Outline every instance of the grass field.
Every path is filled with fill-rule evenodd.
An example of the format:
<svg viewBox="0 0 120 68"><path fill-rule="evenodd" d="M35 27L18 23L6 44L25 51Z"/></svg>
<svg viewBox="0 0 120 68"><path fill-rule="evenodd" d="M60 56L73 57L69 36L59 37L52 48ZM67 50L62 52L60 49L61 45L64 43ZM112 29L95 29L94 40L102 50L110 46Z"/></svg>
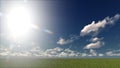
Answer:
<svg viewBox="0 0 120 68"><path fill-rule="evenodd" d="M46 59L32 58L13 58L5 59L1 58L0 61L0 68L120 68L120 59L112 59L108 58L110 59L106 58L102 59L101 58L89 59Z"/></svg>

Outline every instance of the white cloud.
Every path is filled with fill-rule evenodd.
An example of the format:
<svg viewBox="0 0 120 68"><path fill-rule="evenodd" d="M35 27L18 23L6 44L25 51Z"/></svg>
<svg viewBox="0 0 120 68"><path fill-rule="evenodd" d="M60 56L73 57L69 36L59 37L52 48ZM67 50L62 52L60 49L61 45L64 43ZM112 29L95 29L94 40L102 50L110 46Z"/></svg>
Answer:
<svg viewBox="0 0 120 68"><path fill-rule="evenodd" d="M89 52L84 52L80 53L80 57L103 57L105 55L102 53L98 53L96 50L90 49Z"/></svg>
<svg viewBox="0 0 120 68"><path fill-rule="evenodd" d="M120 56L120 53L116 53L118 54L114 53L110 55L107 56Z"/></svg>
<svg viewBox="0 0 120 68"><path fill-rule="evenodd" d="M79 52L74 51L69 49L64 49L57 47L52 49L48 49L43 53L47 56L54 57L78 57L79 56Z"/></svg>
<svg viewBox="0 0 120 68"><path fill-rule="evenodd" d="M92 43L88 44L83 48L85 49L92 49L99 48L104 45L104 42L100 41L99 41Z"/></svg>
<svg viewBox="0 0 120 68"><path fill-rule="evenodd" d="M47 33L52 35L53 33L54 35L54 32L48 29L44 29L43 31Z"/></svg>
<svg viewBox="0 0 120 68"><path fill-rule="evenodd" d="M59 39L57 42L57 44L63 45L67 43L65 40L66 39L60 38Z"/></svg>
<svg viewBox="0 0 120 68"><path fill-rule="evenodd" d="M97 52L95 50L91 49L90 50L90 54L93 56L97 56Z"/></svg>
<svg viewBox="0 0 120 68"><path fill-rule="evenodd" d="M96 50L92 49L90 49L89 52L84 52L80 53L80 57L101 57L105 56L105 54L97 52Z"/></svg>
<svg viewBox="0 0 120 68"><path fill-rule="evenodd" d="M75 57L79 56L79 52L74 51L69 49L64 49L66 50L62 51L70 57Z"/></svg>
<svg viewBox="0 0 120 68"><path fill-rule="evenodd" d="M47 58L52 57L50 58L59 57L93 57L94 56L95 57L100 56L98 57L102 57L106 55L107 56L120 56L120 50L115 50L109 51L104 54L103 53L99 53L95 50L92 49L91 48L89 52L85 51L87 52L80 52L69 49L70 48L65 49L58 47L57 47L50 49L42 50L38 48L35 48L31 50L28 50L24 51L26 50L22 51L24 50L20 51L13 51L8 48L0 48L0 56L34 56L45 57L43 58L47 57L45 58L49 57Z"/></svg>
<svg viewBox="0 0 120 68"><path fill-rule="evenodd" d="M12 51L8 49L5 49L1 48L0 51L0 56L34 56L47 57L78 57L79 56L79 52L74 51L70 49L64 49L59 47L55 47L57 48L43 50L37 49L33 49L29 51L30 50L26 51L28 50L24 51Z"/></svg>
<svg viewBox="0 0 120 68"><path fill-rule="evenodd" d="M59 55L59 53L60 53L64 50L62 48L56 47L57 48L49 49L45 50L43 54L47 56L49 56L53 57L54 55L54 57Z"/></svg>
<svg viewBox="0 0 120 68"><path fill-rule="evenodd" d="M89 35L93 37L89 40L91 43L88 44L84 47L84 49L95 49L95 48L99 48L104 45L104 42L101 41L103 38L94 37L94 36L97 36L102 28L102 29L106 27L106 25L112 25L116 23L116 21L118 21L120 19L120 14L116 14L114 17L111 17L111 18L110 17L107 17L101 21L99 21L96 24L94 20L91 24L88 24L88 25L84 26L84 28L80 31L80 36L85 36L85 35ZM93 38L94 37L94 38Z"/></svg>
<svg viewBox="0 0 120 68"><path fill-rule="evenodd" d="M70 39L59 38L59 41L58 39L57 44L62 45L69 44L73 42L78 39L79 39L80 36L79 36L74 35L70 37Z"/></svg>
<svg viewBox="0 0 120 68"><path fill-rule="evenodd" d="M91 38L89 41L91 42L85 46L84 49L92 49L99 48L104 45L104 42L100 41L104 38L93 37L95 38Z"/></svg>
<svg viewBox="0 0 120 68"><path fill-rule="evenodd" d="M120 15L118 14L114 15L116 16L110 18L108 17L107 17L101 21L98 21L96 24L94 20L92 23L85 26L84 27L80 32L80 36L90 35L95 36L98 34L101 29L105 28L106 25L111 25L115 23L116 21L120 19Z"/></svg>
<svg viewBox="0 0 120 68"><path fill-rule="evenodd" d="M106 55L109 56L120 56L120 49L116 50L114 50L106 52Z"/></svg>
<svg viewBox="0 0 120 68"><path fill-rule="evenodd" d="M5 51L0 52L0 56L31 56L32 54L28 51L15 52L12 51L7 49L2 49ZM0 49L0 51L1 51L1 50Z"/></svg>
<svg viewBox="0 0 120 68"><path fill-rule="evenodd" d="M85 57L89 54L83 53L82 52L80 56L83 57Z"/></svg>
<svg viewBox="0 0 120 68"><path fill-rule="evenodd" d="M99 56L100 57L104 56L105 55L101 53L97 55Z"/></svg>
<svg viewBox="0 0 120 68"><path fill-rule="evenodd" d="M104 38L93 37L95 38L92 38L88 41L92 42L96 42L102 40Z"/></svg>
<svg viewBox="0 0 120 68"><path fill-rule="evenodd" d="M110 56L114 53L111 51L107 52L106 53L107 56Z"/></svg>

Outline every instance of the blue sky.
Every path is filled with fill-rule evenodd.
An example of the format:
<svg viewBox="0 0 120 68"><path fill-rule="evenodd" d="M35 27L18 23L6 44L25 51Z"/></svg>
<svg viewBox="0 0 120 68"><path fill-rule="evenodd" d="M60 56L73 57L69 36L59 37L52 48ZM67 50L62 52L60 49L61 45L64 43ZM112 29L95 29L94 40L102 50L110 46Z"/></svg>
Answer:
<svg viewBox="0 0 120 68"><path fill-rule="evenodd" d="M1 49L0 55L3 56L9 55L14 56L16 55L21 56L33 56L60 57L85 57L83 56L89 57L93 57L93 56L97 57L116 56L120 57L120 30L119 32L120 26L120 7L119 0L102 0L98 1L92 0L93 1L87 0L48 0L44 0L37 1L39 0L34 1L30 0L26 0L16 1L12 0L8 1L0 0L1 1L0 10L0 20L1 20L0 24L1 29L0 34L1 34L0 39L0 51ZM13 7L16 5L22 5L26 6L30 9L32 9L28 11L33 12L30 14L33 14L32 17L34 23L32 25L33 29L26 35L24 35L19 38L15 38L11 37L11 33L8 29L6 23L6 15L9 14L9 9L11 5L12 4L16 4L11 6ZM22 14L23 18L26 15ZM23 26L22 24L21 28L22 30ZM18 19L16 20L20 20L22 19ZM23 29L21 32L24 31Z"/></svg>

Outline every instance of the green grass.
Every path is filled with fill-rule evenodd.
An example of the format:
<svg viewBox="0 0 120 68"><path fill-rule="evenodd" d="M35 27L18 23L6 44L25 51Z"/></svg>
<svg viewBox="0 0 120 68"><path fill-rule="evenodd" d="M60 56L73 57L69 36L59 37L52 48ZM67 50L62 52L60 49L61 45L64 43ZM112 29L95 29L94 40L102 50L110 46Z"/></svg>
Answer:
<svg viewBox="0 0 120 68"><path fill-rule="evenodd" d="M33 58L16 58L2 59L1 57L0 62L0 68L120 68L120 59L112 59L108 58L110 59L106 58L102 59L101 58L89 59L43 59L35 58L37 59Z"/></svg>

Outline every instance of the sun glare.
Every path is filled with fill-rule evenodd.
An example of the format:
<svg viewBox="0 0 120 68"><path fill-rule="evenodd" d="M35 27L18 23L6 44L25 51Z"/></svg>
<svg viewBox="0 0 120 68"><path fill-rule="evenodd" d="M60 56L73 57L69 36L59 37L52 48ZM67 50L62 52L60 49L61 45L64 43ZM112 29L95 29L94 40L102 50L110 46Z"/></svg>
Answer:
<svg viewBox="0 0 120 68"><path fill-rule="evenodd" d="M15 6L10 9L7 15L7 25L11 35L15 37L20 37L28 33L31 27L31 15L28 9L24 6L18 5L20 6Z"/></svg>

